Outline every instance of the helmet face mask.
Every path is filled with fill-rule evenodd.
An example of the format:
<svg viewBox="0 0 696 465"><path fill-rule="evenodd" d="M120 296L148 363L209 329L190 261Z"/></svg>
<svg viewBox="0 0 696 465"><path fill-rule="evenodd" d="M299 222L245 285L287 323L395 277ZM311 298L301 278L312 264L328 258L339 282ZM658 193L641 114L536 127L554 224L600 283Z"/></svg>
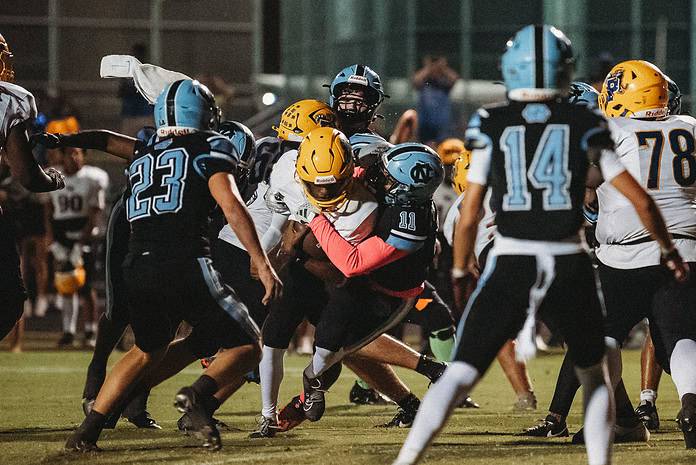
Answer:
<svg viewBox="0 0 696 465"><path fill-rule="evenodd" d="M356 64L347 67L340 71L329 86L330 92L329 104L335 111L340 121L342 130L352 132L359 132L367 128L374 119L377 109L387 95L384 93L379 75L367 66L360 64Z"/></svg>
<svg viewBox="0 0 696 465"><path fill-rule="evenodd" d="M15 73L13 65L13 58L14 56L11 51L7 42L0 33L0 81L10 82L14 82Z"/></svg>

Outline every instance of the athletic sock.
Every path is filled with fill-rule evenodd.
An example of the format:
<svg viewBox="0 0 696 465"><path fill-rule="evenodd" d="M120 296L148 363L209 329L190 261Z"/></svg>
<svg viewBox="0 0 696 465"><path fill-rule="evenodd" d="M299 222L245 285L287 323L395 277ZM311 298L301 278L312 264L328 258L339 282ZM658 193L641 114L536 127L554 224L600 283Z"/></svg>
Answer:
<svg viewBox="0 0 696 465"><path fill-rule="evenodd" d="M696 393L696 341L689 339L681 339L676 343L670 359L671 376L680 397L690 393Z"/></svg>
<svg viewBox="0 0 696 465"><path fill-rule="evenodd" d="M413 393L409 393L408 395L399 401L395 401L399 407L405 411L410 412L417 412L421 403L417 396L416 397Z"/></svg>
<svg viewBox="0 0 696 465"><path fill-rule="evenodd" d="M452 326L435 331L433 331L429 336L429 340L430 348L433 354L438 361L445 362L451 361L453 349L456 344L455 330Z"/></svg>
<svg viewBox="0 0 696 465"><path fill-rule="evenodd" d="M601 363L587 368L576 368L577 374L583 386L584 414L584 436L589 465L606 465L610 462L614 423L612 398L608 383L608 376L605 376L605 367Z"/></svg>
<svg viewBox="0 0 696 465"><path fill-rule="evenodd" d="M262 415L267 418L276 419L278 395L280 386L284 375L283 358L287 349L280 349L269 347L264 345L262 349L262 359L259 366L259 371L262 402Z"/></svg>
<svg viewBox="0 0 696 465"><path fill-rule="evenodd" d="M356 381L359 387L366 390L371 389L370 385L366 382L360 378L359 377Z"/></svg>
<svg viewBox="0 0 696 465"><path fill-rule="evenodd" d="M650 389L645 389L641 391L640 396L640 401L641 403L645 402L649 402L653 405L655 405L657 397L657 391Z"/></svg>
<svg viewBox="0 0 696 465"><path fill-rule="evenodd" d="M77 322L79 314L79 298L76 293L70 296L62 296L61 312L62 314L62 327L64 333L76 334L77 326Z"/></svg>
<svg viewBox="0 0 696 465"><path fill-rule="evenodd" d="M567 353L563 360L558 376L549 410L552 413L564 418L567 417L580 384L575 371L574 365Z"/></svg>
<svg viewBox="0 0 696 465"><path fill-rule="evenodd" d="M204 374L199 377L191 386L193 390L207 400L208 397L212 397L219 390L218 384L213 378L209 376Z"/></svg>
<svg viewBox="0 0 696 465"><path fill-rule="evenodd" d="M621 380L615 390L614 395L616 406L616 421L618 425L623 427L632 428L639 424L640 420L636 414L630 399L625 388L623 380Z"/></svg>
<svg viewBox="0 0 696 465"><path fill-rule="evenodd" d="M423 354L420 358L417 364L416 371L417 372L425 376L432 381L436 380L442 375L444 368L443 363L432 359Z"/></svg>
<svg viewBox="0 0 696 465"><path fill-rule="evenodd" d="M83 439L86 441L96 443L100 435L106 421L106 416L92 409L85 418L79 428L83 433Z"/></svg>
<svg viewBox="0 0 696 465"><path fill-rule="evenodd" d="M337 352L317 346L311 362L312 371L316 375L313 377L319 377L324 372L343 358L343 350L341 349Z"/></svg>
<svg viewBox="0 0 696 465"><path fill-rule="evenodd" d="M463 362L453 362L447 369L441 378L429 388L418 411L413 425L395 463L402 464L415 464L432 440L440 431L456 406L469 392L480 378L479 372L472 366Z"/></svg>

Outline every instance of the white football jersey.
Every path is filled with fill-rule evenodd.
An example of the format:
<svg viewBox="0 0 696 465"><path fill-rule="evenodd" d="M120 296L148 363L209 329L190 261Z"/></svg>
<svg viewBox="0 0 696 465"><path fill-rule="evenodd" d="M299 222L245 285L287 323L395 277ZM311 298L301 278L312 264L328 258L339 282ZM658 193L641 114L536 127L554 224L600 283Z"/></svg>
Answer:
<svg viewBox="0 0 696 465"><path fill-rule="evenodd" d="M696 118L678 115L655 121L626 118L611 118L609 122L616 147L615 151L625 168L651 196L659 207L668 229L675 237L675 243L686 261L696 261L696 241L682 238L696 238L696 213L694 201L696 197ZM599 209L596 236L600 246L597 251L597 257L605 264L616 268L629 269L657 265L660 261L659 245L651 239L630 202L609 183L605 182L597 190Z"/></svg>
<svg viewBox="0 0 696 465"><path fill-rule="evenodd" d="M323 213L341 235L349 242L356 244L368 237L374 228L378 214L378 203L364 185L359 182L354 182L348 200L337 210ZM292 220L299 221L294 213L306 208L309 203L305 196L304 191L295 175L295 166L298 154L297 150L290 150L281 156L275 165L270 178L270 187L266 194L267 205L273 212L287 215Z"/></svg>
<svg viewBox="0 0 696 465"><path fill-rule="evenodd" d="M105 206L105 194L99 180L94 177L94 172L83 167L76 173L72 175L65 175L65 189L50 192L50 195L53 207L53 220L58 221L82 218L88 218L90 209L95 207L103 210Z"/></svg>
<svg viewBox="0 0 696 465"><path fill-rule="evenodd" d="M256 194L251 203L246 206L248 210L259 238L261 238L270 226L273 213L268 207L264 197L270 185L262 181L256 186ZM219 233L218 238L235 246L241 249L246 250L237 236L229 224L225 224Z"/></svg>
<svg viewBox="0 0 696 465"><path fill-rule="evenodd" d="M25 89L17 85L8 82L0 81L0 148L4 147L8 133L12 127L25 121L34 119L37 114L35 100L32 94Z"/></svg>
<svg viewBox="0 0 696 465"><path fill-rule="evenodd" d="M475 248L474 253L478 260L485 247L493 241L493 237L496 231L496 227L494 222L495 214L490 207L491 190L489 188L484 198L483 210L484 210L483 216L478 226ZM457 198L448 211L443 226L443 233L451 247L453 244L454 230L459 219L460 215L460 206L464 198L466 193L464 192Z"/></svg>

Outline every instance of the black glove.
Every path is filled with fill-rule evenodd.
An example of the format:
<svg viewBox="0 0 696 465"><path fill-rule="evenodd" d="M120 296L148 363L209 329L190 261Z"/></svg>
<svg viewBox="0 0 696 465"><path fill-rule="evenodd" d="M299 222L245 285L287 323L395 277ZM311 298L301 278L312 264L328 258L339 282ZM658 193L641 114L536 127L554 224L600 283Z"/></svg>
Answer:
<svg viewBox="0 0 696 465"><path fill-rule="evenodd" d="M53 168L48 168L44 170L44 171L47 176L53 181L56 187L52 190L59 190L65 188L65 183L64 176L60 172Z"/></svg>
<svg viewBox="0 0 696 465"><path fill-rule="evenodd" d="M61 134L54 134L43 132L44 133L35 134L30 137L30 141L32 146L33 147L39 144L49 149L53 149L63 147L63 142Z"/></svg>

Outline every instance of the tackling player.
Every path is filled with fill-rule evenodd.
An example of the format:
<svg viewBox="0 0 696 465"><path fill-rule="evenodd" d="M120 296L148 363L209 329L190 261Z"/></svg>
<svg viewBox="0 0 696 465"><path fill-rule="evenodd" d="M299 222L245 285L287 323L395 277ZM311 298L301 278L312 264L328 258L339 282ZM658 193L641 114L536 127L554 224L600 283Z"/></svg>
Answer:
<svg viewBox="0 0 696 465"><path fill-rule="evenodd" d="M476 267L472 257L482 204L488 185L492 190L492 206L496 214L497 233L486 267L461 321L456 356L441 379L426 394L423 408L401 450L394 464L405 465L419 462L426 448L444 425L458 399L469 392L481 378L504 342L518 334L518 354L531 355L534 349L533 332L535 316L554 323L564 338L584 389L586 443L589 464L604 465L611 462L613 409L605 356L601 308L590 258L583 248L580 233L586 179L591 159L597 162L605 179L627 198L650 233L656 238L675 277L683 282L688 272L673 245L657 206L625 169L611 150L612 144L606 121L592 110L574 105L560 98L566 95L571 80L573 59L570 42L561 31L548 25L523 27L509 42L501 60L501 68L509 99L508 103L482 108L474 115L467 131L468 143L473 149L467 192L455 235L453 285L462 286L462 279Z"/></svg>

